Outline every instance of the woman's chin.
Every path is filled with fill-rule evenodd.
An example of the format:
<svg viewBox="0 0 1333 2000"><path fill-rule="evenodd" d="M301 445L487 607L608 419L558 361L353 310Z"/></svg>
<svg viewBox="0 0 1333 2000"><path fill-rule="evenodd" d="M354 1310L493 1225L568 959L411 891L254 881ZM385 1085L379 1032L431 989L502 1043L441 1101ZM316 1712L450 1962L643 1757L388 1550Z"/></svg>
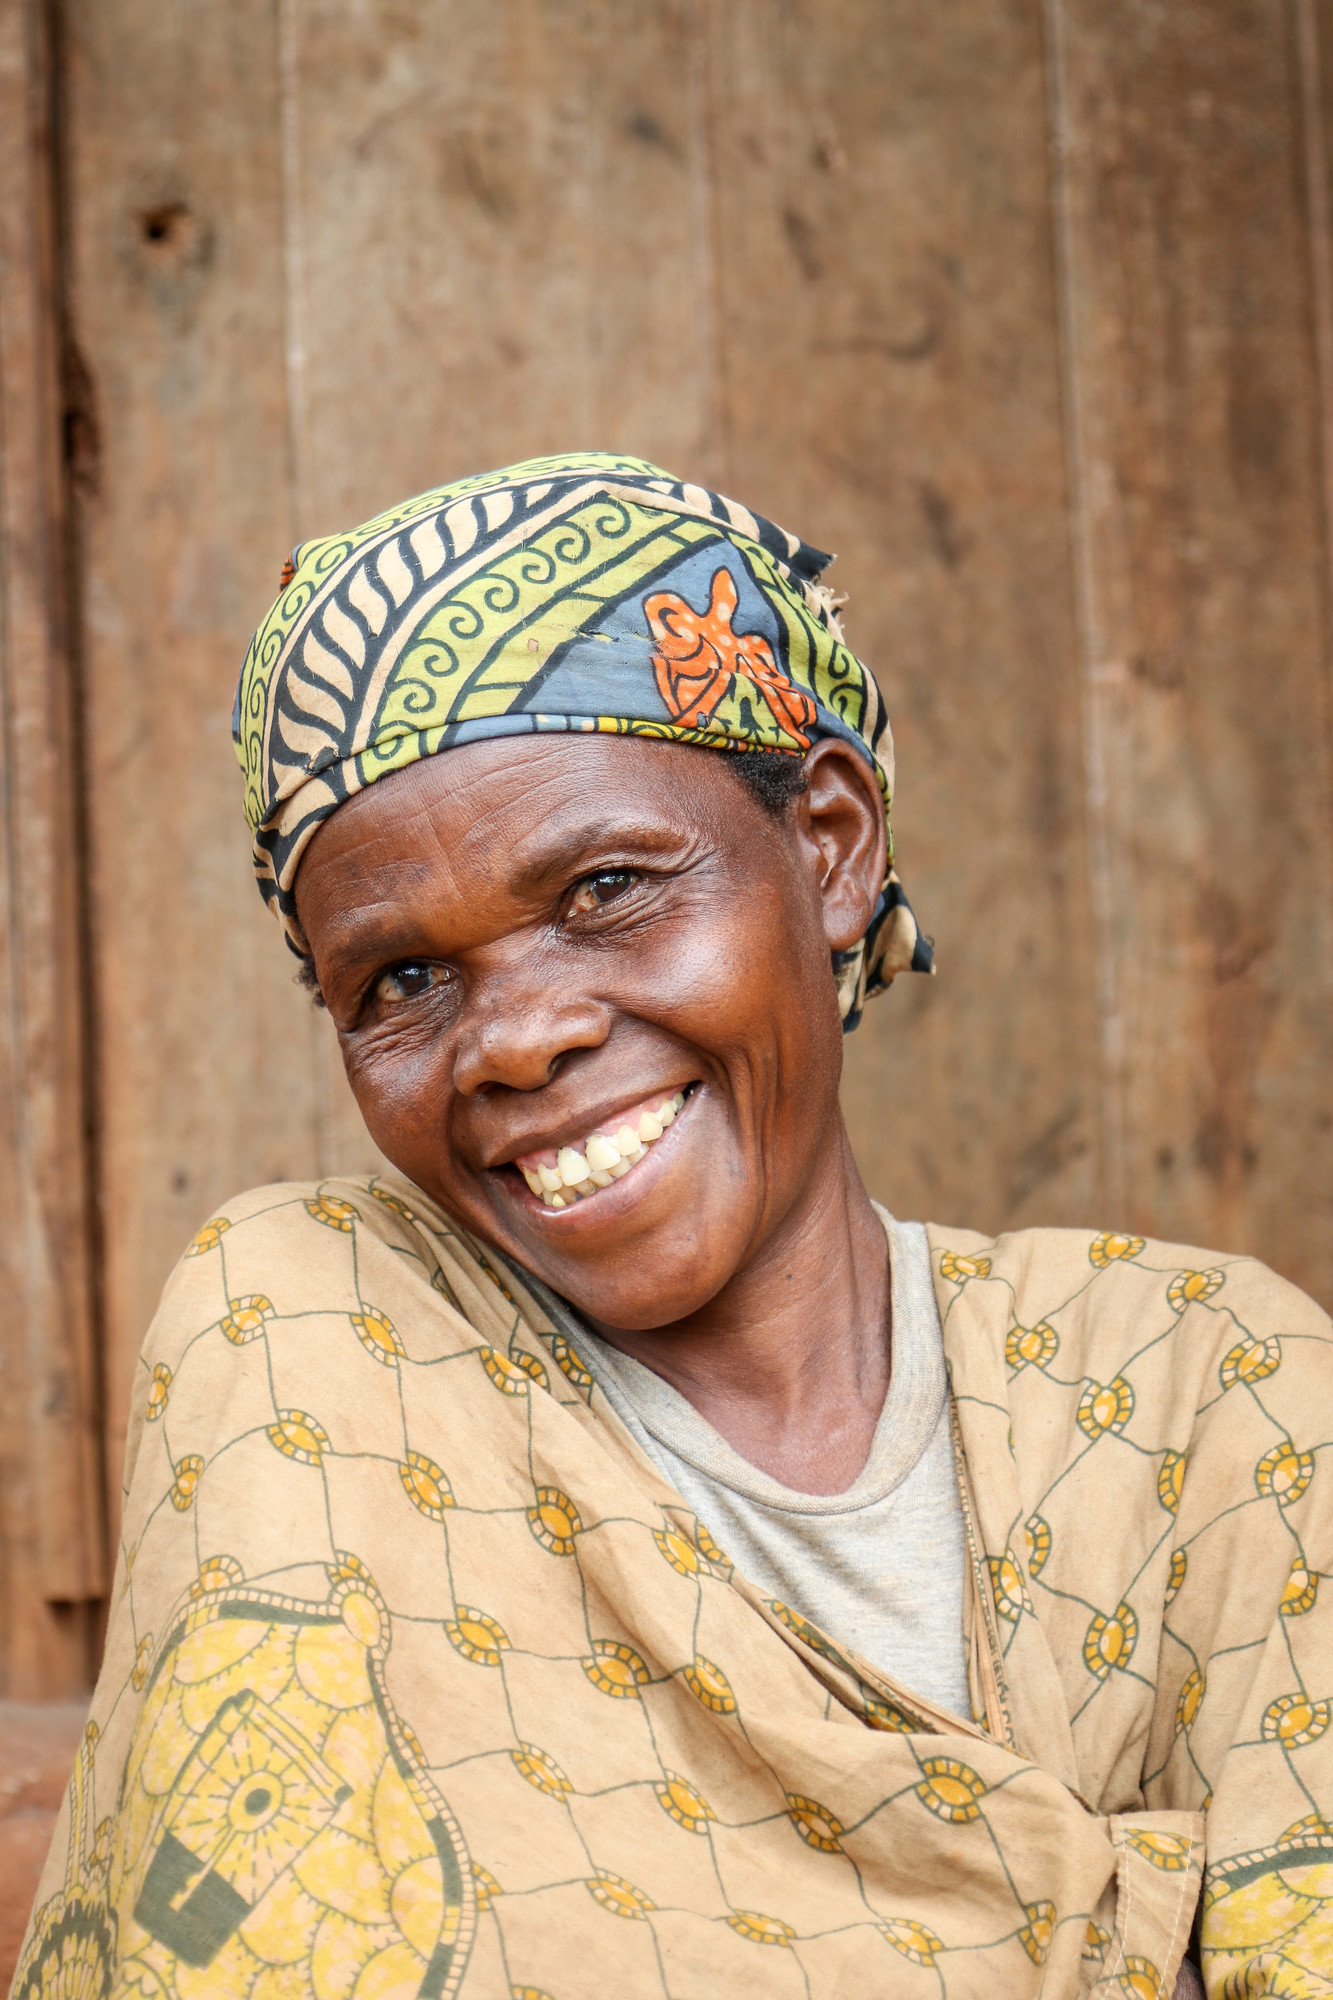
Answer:
<svg viewBox="0 0 1333 2000"><path fill-rule="evenodd" d="M660 1197L607 1207L599 1217L591 1201L586 1216L569 1218L576 1227L553 1228L540 1221L509 1236L510 1254L596 1324L628 1331L649 1331L691 1317L715 1297L745 1260L750 1232L737 1227L738 1216L705 1215L670 1202L667 1187Z"/></svg>
<svg viewBox="0 0 1333 2000"><path fill-rule="evenodd" d="M626 1273L622 1285L613 1282L567 1283L561 1292L577 1312L597 1330L614 1338L615 1332L650 1333L685 1322L708 1305L722 1284L700 1283L697 1263L694 1269L664 1269L659 1280L646 1285L639 1273Z"/></svg>

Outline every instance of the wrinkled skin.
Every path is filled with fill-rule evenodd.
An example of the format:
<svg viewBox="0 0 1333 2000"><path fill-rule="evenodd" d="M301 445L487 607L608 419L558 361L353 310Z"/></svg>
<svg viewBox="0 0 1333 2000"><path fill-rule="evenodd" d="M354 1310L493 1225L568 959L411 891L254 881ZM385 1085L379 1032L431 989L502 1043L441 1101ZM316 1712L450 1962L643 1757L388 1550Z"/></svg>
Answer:
<svg viewBox="0 0 1333 2000"><path fill-rule="evenodd" d="M886 1240L855 1169L838 1105L842 1039L828 954L854 944L868 925L884 863L884 821L872 773L855 751L829 740L808 755L809 790L777 815L766 811L715 752L609 735L551 735L460 746L376 783L341 807L317 832L298 872L297 905L359 1107L383 1154L462 1224L563 1293L603 1335L669 1380L749 1459L799 1491L844 1491L864 1464L889 1377ZM621 1106L686 1090L686 1107L631 1174L563 1211L542 1206L512 1162L542 1147L575 1144Z"/></svg>

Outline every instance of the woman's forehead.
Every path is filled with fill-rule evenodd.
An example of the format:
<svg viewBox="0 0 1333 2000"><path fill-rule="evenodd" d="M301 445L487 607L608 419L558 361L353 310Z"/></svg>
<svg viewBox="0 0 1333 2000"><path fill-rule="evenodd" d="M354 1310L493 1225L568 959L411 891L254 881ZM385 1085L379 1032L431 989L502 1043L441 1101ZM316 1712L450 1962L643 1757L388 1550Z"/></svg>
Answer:
<svg viewBox="0 0 1333 2000"><path fill-rule="evenodd" d="M325 822L311 843L301 877L354 862L360 874L369 868L418 880L441 863L459 878L478 874L536 888L580 857L622 850L662 853L743 827L751 834L758 809L720 757L632 738L560 738L481 741L417 763L354 796Z"/></svg>

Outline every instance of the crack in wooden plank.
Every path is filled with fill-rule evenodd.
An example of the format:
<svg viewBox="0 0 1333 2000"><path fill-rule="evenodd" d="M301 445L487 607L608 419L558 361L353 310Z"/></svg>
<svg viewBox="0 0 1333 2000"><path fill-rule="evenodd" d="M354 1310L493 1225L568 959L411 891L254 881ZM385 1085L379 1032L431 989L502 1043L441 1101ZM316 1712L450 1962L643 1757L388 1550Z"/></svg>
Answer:
<svg viewBox="0 0 1333 2000"><path fill-rule="evenodd" d="M306 354L304 328L304 232L301 196L299 33L299 0L279 0L279 35L284 297L283 301L284 359L286 373L289 476L292 488L293 542L301 540L307 532Z"/></svg>
<svg viewBox="0 0 1333 2000"><path fill-rule="evenodd" d="M1316 367L1320 408L1320 447L1325 544L1325 653L1324 726L1320 736L1324 801L1327 815L1333 819L1333 740L1329 737L1333 715L1333 684L1329 683L1333 660L1333 226L1330 219L1327 151L1321 84L1321 46L1315 0L1293 0L1301 105Z"/></svg>
<svg viewBox="0 0 1333 2000"><path fill-rule="evenodd" d="M700 337L700 372L703 383L703 405L708 415L701 473L716 490L730 487L723 352L719 338L714 158L711 127L710 54L710 0L692 0L689 35L690 174Z"/></svg>
<svg viewBox="0 0 1333 2000"><path fill-rule="evenodd" d="M1107 765L1106 682L1116 663L1109 662L1097 594L1088 491L1084 417L1078 359L1078 304L1072 202L1068 165L1070 141L1063 0L1043 0L1051 162L1052 219L1058 307L1058 338L1064 418L1075 609L1079 645L1092 897L1097 957L1096 976L1101 1044L1101 1199L1110 1218L1126 1216L1127 1178L1123 1013L1115 928L1115 904Z"/></svg>

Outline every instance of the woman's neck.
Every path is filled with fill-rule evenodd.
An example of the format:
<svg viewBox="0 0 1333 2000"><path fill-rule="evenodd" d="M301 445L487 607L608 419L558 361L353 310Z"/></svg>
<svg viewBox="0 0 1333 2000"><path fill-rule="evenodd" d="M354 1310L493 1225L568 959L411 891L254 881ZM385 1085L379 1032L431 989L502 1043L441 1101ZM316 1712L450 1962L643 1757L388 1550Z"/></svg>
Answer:
<svg viewBox="0 0 1333 2000"><path fill-rule="evenodd" d="M808 1195L781 1219L745 1267L700 1311L662 1328L629 1331L591 1321L599 1335L661 1376L744 1458L792 1490L835 1495L852 1485L868 1459L890 1373L890 1287L886 1235L864 1189L841 1123L829 1154L810 1178Z"/></svg>

